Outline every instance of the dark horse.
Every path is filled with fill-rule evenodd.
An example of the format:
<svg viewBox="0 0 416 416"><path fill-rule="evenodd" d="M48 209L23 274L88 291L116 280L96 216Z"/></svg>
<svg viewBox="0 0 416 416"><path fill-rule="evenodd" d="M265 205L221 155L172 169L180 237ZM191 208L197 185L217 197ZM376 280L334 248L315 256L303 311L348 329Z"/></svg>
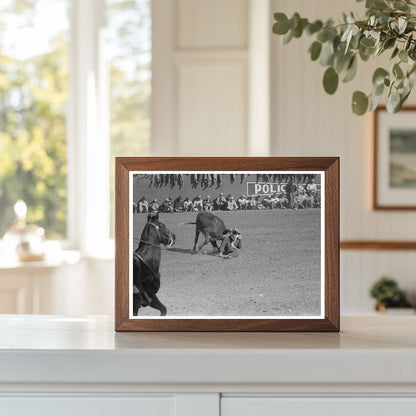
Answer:
<svg viewBox="0 0 416 416"><path fill-rule="evenodd" d="M166 308L160 301L156 295L160 287L160 275L159 270L161 259L161 249L160 244L171 247L174 243L176 238L175 234L171 233L163 223L159 222L159 216L157 212L153 212L148 215L148 219L141 236L139 245L133 255L133 315L137 316L140 307L149 306L160 311L161 316L165 316L167 312Z"/></svg>

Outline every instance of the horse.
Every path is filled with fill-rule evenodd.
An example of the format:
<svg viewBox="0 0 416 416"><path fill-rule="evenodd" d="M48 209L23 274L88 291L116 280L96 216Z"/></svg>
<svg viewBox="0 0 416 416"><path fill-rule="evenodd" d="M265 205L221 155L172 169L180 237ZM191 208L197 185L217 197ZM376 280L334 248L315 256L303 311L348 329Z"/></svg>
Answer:
<svg viewBox="0 0 416 416"><path fill-rule="evenodd" d="M139 244L133 255L133 315L137 317L140 307L149 306L160 311L160 316L165 316L167 312L166 308L160 301L156 295L160 288L160 275L159 270L161 259L161 244L170 247L175 243L176 237L163 223L159 222L159 213L153 212L148 215L147 222L142 232Z"/></svg>

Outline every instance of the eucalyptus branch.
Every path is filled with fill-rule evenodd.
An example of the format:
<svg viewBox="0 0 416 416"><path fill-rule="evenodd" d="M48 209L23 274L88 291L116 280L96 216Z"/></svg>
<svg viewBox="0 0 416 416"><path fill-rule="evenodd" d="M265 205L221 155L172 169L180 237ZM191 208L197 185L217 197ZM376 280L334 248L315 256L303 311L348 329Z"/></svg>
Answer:
<svg viewBox="0 0 416 416"><path fill-rule="evenodd" d="M294 38L298 38L307 33L315 38L309 49L310 56L313 61L318 61L326 68L323 79L324 90L329 94L334 94L338 87L339 81L349 82L356 76L358 59L366 62L384 53L391 51L391 65L387 68L377 68L373 75L372 86L372 91L369 95L357 90L353 95L352 108L355 113L361 115L376 108L387 91L386 101L387 109L391 112L399 111L413 89L416 76L416 2L409 0L365 0L366 16L362 19L356 19L352 13L339 20L336 26L331 18L325 22L319 20L312 22L296 13L290 19L283 13L274 13L276 22L273 26L273 32L278 35L282 35L284 44L288 43ZM355 0L360 3L364 0Z"/></svg>

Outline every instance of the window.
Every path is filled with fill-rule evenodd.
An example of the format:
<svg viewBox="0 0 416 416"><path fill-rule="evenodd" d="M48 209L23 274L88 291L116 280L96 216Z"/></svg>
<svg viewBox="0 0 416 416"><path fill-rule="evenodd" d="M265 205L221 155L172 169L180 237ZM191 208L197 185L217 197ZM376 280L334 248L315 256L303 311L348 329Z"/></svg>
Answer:
<svg viewBox="0 0 416 416"><path fill-rule="evenodd" d="M151 63L151 0L107 0L106 16L107 42L110 88L110 144L109 148L110 158L110 204L111 210L110 221L111 237L114 233L114 156L143 156L149 154L150 134Z"/></svg>
<svg viewBox="0 0 416 416"><path fill-rule="evenodd" d="M66 185L67 163L66 147L67 143L66 127L66 116L68 96L68 81L69 11L70 7L69 0L2 0L0 8L0 235L1 237L14 219L13 206L17 199L24 199L29 207L27 220L44 227L48 238L65 238L67 219L67 189Z"/></svg>
<svg viewBox="0 0 416 416"><path fill-rule="evenodd" d="M128 155L148 155L150 139L151 55L151 0L2 0L0 7L0 238L14 219L12 208L17 199L24 199L28 206L28 222L35 223L45 228L47 238L68 239L72 246L93 255L91 248L100 251L97 244L113 236L114 210L114 157Z"/></svg>

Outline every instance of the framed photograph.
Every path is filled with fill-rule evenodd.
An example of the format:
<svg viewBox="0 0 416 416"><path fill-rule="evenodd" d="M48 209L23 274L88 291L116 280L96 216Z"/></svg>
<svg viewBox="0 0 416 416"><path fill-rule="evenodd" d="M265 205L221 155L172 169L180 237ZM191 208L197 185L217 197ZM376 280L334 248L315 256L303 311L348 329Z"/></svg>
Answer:
<svg viewBox="0 0 416 416"><path fill-rule="evenodd" d="M116 158L116 210L115 331L339 331L339 159L335 157L318 158Z"/></svg>
<svg viewBox="0 0 416 416"><path fill-rule="evenodd" d="M416 209L416 107L403 108L400 113L390 114L383 106L374 112L374 146L373 209L398 210L411 210Z"/></svg>

